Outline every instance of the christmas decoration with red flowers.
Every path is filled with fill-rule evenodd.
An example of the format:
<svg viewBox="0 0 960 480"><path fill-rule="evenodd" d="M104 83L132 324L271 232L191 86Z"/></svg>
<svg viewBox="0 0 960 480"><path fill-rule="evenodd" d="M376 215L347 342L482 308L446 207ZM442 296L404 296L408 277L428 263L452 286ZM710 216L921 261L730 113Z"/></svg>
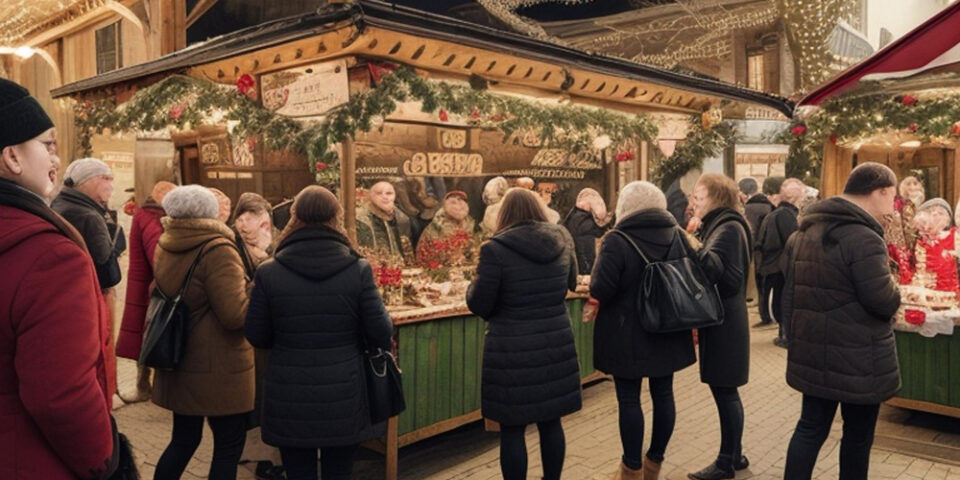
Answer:
<svg viewBox="0 0 960 480"><path fill-rule="evenodd" d="M248 74L243 74L238 79L236 83L237 90L242 94L254 100L257 98L256 85L256 81L252 75Z"/></svg>
<svg viewBox="0 0 960 480"><path fill-rule="evenodd" d="M794 126L791 130L791 134L797 136L803 135L806 131L806 126L801 124L801 125Z"/></svg>
<svg viewBox="0 0 960 480"><path fill-rule="evenodd" d="M635 155L632 153L634 152L626 151L622 151L624 152L619 152L615 157L617 162L624 162L635 159Z"/></svg>

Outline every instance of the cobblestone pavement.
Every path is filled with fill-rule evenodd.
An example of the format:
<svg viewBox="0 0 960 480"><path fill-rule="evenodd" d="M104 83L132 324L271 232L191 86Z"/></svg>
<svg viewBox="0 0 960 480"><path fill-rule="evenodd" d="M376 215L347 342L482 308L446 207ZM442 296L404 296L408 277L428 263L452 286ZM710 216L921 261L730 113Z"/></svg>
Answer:
<svg viewBox="0 0 960 480"><path fill-rule="evenodd" d="M788 442L799 416L801 395L785 385L784 376L786 351L771 344L776 329L752 329L751 382L740 391L745 407L744 453L750 458L751 466L737 475L738 479L781 479ZM960 420L912 412L884 406L871 459L870 479L917 479L960 480ZM478 422L452 432L417 443L400 450L400 477L404 480L499 480L498 437L496 433L483 431L482 423ZM618 434L616 401L612 381L601 381L584 389L584 410L564 418L567 447L564 478L570 480L610 479L618 467L621 450ZM675 375L675 396L677 404L677 425L667 451L661 479L685 479L687 472L707 466L715 457L719 444L719 427L715 408L708 387L700 383L696 366L692 366ZM169 439L172 414L147 402L125 406L115 411L121 429L132 439L144 478L151 478L155 463ZM814 476L817 480L838 478L839 444L842 426L838 418L822 450ZM357 480L383 479L383 458L375 453L362 451L357 462L354 475ZM211 434L207 429L202 445L184 475L185 479L204 478L208 469L212 450ZM529 478L540 478L541 472L536 428L530 427L527 432L529 455ZM122 360L120 375L121 390L131 392L135 383L135 365ZM644 384L643 402L649 439L650 401ZM240 469L239 479L253 479L252 465Z"/></svg>

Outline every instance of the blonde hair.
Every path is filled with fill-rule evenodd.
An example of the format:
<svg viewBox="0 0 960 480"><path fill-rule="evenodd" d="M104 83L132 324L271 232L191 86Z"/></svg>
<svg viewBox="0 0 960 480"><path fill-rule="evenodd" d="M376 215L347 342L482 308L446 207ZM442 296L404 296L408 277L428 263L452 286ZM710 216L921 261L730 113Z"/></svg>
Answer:
<svg viewBox="0 0 960 480"><path fill-rule="evenodd" d="M697 186L703 186L707 192L707 196L710 200L710 210L722 207L727 207L742 213L743 209L742 205L739 199L739 188L733 179L721 174L709 173L701 176L696 183Z"/></svg>

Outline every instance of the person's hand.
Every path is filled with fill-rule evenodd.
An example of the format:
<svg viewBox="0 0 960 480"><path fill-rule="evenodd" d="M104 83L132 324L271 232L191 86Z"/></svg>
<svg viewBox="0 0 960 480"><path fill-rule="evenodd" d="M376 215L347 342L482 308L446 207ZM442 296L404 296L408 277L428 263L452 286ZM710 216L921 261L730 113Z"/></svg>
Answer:
<svg viewBox="0 0 960 480"><path fill-rule="evenodd" d="M694 233L700 227L702 222L699 217L694 216L690 218L686 227L686 231L689 233Z"/></svg>
<svg viewBox="0 0 960 480"><path fill-rule="evenodd" d="M599 307L599 302L590 296L584 305L582 313L582 322L587 323L594 321L598 313Z"/></svg>

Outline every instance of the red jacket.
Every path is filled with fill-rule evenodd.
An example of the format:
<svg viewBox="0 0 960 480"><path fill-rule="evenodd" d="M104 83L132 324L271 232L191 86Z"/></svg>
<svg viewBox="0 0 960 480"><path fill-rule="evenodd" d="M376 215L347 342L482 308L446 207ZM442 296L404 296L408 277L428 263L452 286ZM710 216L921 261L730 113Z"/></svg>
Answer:
<svg viewBox="0 0 960 480"><path fill-rule="evenodd" d="M116 354L121 357L137 360L140 353L145 322L145 317L150 295L150 287L154 280L153 266L154 254L158 240L163 231L160 218L164 216L164 211L149 199L133 216L130 233L129 262L125 306L117 343Z"/></svg>
<svg viewBox="0 0 960 480"><path fill-rule="evenodd" d="M0 479L11 480L98 478L114 450L109 416L112 388L108 383L106 353L111 347L105 307L91 258L85 251L45 220L19 209L0 205L0 327Z"/></svg>

